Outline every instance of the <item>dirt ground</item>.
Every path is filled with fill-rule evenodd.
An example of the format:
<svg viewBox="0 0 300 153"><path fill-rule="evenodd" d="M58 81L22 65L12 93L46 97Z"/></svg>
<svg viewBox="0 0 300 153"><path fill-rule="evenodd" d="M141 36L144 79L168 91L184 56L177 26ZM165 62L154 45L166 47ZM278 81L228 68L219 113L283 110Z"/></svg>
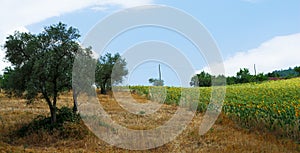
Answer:
<svg viewBox="0 0 300 153"><path fill-rule="evenodd" d="M0 94L0 152L239 152L270 152L275 153L290 152L300 152L300 146L291 140L283 138L277 138L270 133L256 131L252 131L242 128L221 114L211 129L204 135L198 135L199 127L203 118L203 114L197 113L185 130L172 141L159 147L153 149L140 151L133 151L115 147L98 138L90 132L82 138L66 139L62 139L58 136L54 135L47 135L42 132L33 136L18 139L14 142L9 141L9 134L30 122L39 115L48 115L49 111L45 101L41 99L37 99L33 104L27 104L25 99L11 98L7 98L4 94ZM155 113L147 115L135 115L123 109L114 99L111 95L98 95L98 98L104 109L116 123L131 129L148 129L158 127L170 119L177 109L177 106L164 105ZM72 107L71 93L62 94L58 102L58 107L67 106ZM133 95L134 99L141 103L145 103L146 99L137 95ZM81 123L83 125L70 125L67 127L76 128L87 128Z"/></svg>

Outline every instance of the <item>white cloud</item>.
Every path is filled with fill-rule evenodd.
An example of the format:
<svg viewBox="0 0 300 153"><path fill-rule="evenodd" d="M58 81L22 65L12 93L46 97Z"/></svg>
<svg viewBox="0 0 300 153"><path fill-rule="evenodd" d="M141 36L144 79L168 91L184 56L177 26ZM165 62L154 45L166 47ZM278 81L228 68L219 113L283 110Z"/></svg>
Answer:
<svg viewBox="0 0 300 153"><path fill-rule="evenodd" d="M132 1L118 0L21 0L23 1L15 0L9 0L5 1L1 1L0 10L0 16L1 20L0 29L0 46L2 46L6 36L13 33L13 31L20 29L25 29L24 27L32 24L37 23L51 17L58 16L67 13L74 12L74 11L86 8L98 8L98 12L99 11L103 11L107 8L113 6L117 6L121 8L125 8L152 3L152 0L136 0ZM2 73L1 70L8 64L3 63L4 51L0 48L0 73Z"/></svg>
<svg viewBox="0 0 300 153"><path fill-rule="evenodd" d="M275 70L285 69L290 67L299 66L300 62L299 58L300 56L300 33L296 33L298 34L294 34L283 36L278 36L271 39L263 43L259 47L243 52L238 52L233 56L227 59L223 62L225 67L225 74L228 76L232 76L236 75L236 72L241 68L248 68L253 75L254 73L254 64L256 65L257 73L261 73L262 72L266 73ZM209 72L209 67L206 67L202 70Z"/></svg>
<svg viewBox="0 0 300 153"><path fill-rule="evenodd" d="M90 8L95 11L104 11L108 10L108 7L100 6L97 6Z"/></svg>
<svg viewBox="0 0 300 153"><path fill-rule="evenodd" d="M24 26L39 22L46 19L54 16L58 16L63 14L75 11L81 9L89 7L99 7L118 6L122 8L132 7L135 6L152 3L152 0L127 1L123 0L41 0L25 0L21 1L17 0L11 0L9 1L3 1L0 7L0 12L2 23L0 26L0 31L11 29L17 27Z"/></svg>

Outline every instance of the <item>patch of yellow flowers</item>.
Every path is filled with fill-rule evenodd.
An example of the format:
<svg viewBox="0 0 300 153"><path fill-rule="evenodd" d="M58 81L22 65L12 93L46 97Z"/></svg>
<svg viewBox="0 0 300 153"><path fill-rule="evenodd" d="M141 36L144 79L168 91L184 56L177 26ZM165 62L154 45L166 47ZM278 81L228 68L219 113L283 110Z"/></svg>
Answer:
<svg viewBox="0 0 300 153"><path fill-rule="evenodd" d="M226 96L222 111L227 115L233 118L243 125L247 127L257 126L258 124L272 130L275 128L279 128L285 131L292 129L296 129L299 134L300 128L300 78L293 78L293 79L274 81L269 81L261 83L255 83L232 85L226 87ZM165 104L179 104L181 97L182 90L187 88L171 87L165 87L166 94ZM199 87L200 93L198 104L198 111L205 111L211 98L211 88L207 87ZM129 89L138 91L139 94L143 94L149 96L149 86L131 86Z"/></svg>

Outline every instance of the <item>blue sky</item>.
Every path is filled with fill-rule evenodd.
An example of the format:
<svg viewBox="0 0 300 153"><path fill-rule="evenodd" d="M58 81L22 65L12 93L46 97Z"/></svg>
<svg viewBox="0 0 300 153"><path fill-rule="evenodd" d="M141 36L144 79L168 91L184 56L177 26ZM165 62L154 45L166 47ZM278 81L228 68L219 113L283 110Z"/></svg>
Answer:
<svg viewBox="0 0 300 153"><path fill-rule="evenodd" d="M215 40L219 48L224 61L226 75L234 75L240 68L244 67L249 68L253 74L253 64L256 64L258 72L262 72L266 73L278 69L283 69L300 65L299 59L300 51L300 1L296 0L285 1L275 0L230 0L224 1L208 0L204 1L200 0L183 1L175 0L142 0L138 1L106 0L77 1L65 0L60 1L56 0L52 1L48 0L42 1L27 0L21 1L2 1L0 7L0 11L2 22L0 28L0 43L3 43L7 34L11 34L15 30L28 31L34 33L40 32L44 26L56 23L60 21L74 27L78 28L82 36L80 40L82 41L84 37L93 26L104 18L119 10L126 8L148 4L157 4L169 6L179 9L189 14L203 24L211 34ZM128 31L112 41L107 47L107 52L118 52L123 53L130 47L139 42L150 40L158 40L171 44L181 51L189 59L196 70L204 70L209 71L204 59L188 41L172 31L166 29L151 27L145 27L143 28L138 28ZM158 62L146 62L136 68L128 78L131 84L147 84L148 77L157 77ZM181 86L175 70L165 64L161 63L162 65L163 78L167 85ZM0 62L2 70L8 63ZM0 59L5 55L3 50L0 51Z"/></svg>

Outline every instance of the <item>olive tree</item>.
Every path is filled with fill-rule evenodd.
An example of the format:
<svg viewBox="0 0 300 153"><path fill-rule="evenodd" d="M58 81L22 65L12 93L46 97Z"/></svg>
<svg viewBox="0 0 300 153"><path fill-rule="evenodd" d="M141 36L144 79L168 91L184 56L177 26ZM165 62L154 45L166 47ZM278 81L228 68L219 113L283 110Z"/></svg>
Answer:
<svg viewBox="0 0 300 153"><path fill-rule="evenodd" d="M6 59L12 63L15 73L18 74L19 80L22 80L24 85L17 90L25 91L27 99L32 99L39 93L41 93L49 107L51 115L51 124L56 124L56 113L57 109L56 106L58 97L60 92L72 88L72 67L75 56L79 51L83 51L78 44L79 32L76 28L71 27L67 27L67 24L59 23L45 27L41 33L37 34L15 32L13 35L8 36L4 45L6 52Z"/></svg>
<svg viewBox="0 0 300 153"><path fill-rule="evenodd" d="M128 71L126 68L126 63L125 59L122 59L120 55L117 53L113 55L110 53L108 53L103 56L100 57L98 61L96 67L95 78L95 82L99 87L100 85L101 93L102 94L106 94L107 90L111 89L111 85L113 84L117 84L122 82L124 75L125 77L128 73Z"/></svg>

